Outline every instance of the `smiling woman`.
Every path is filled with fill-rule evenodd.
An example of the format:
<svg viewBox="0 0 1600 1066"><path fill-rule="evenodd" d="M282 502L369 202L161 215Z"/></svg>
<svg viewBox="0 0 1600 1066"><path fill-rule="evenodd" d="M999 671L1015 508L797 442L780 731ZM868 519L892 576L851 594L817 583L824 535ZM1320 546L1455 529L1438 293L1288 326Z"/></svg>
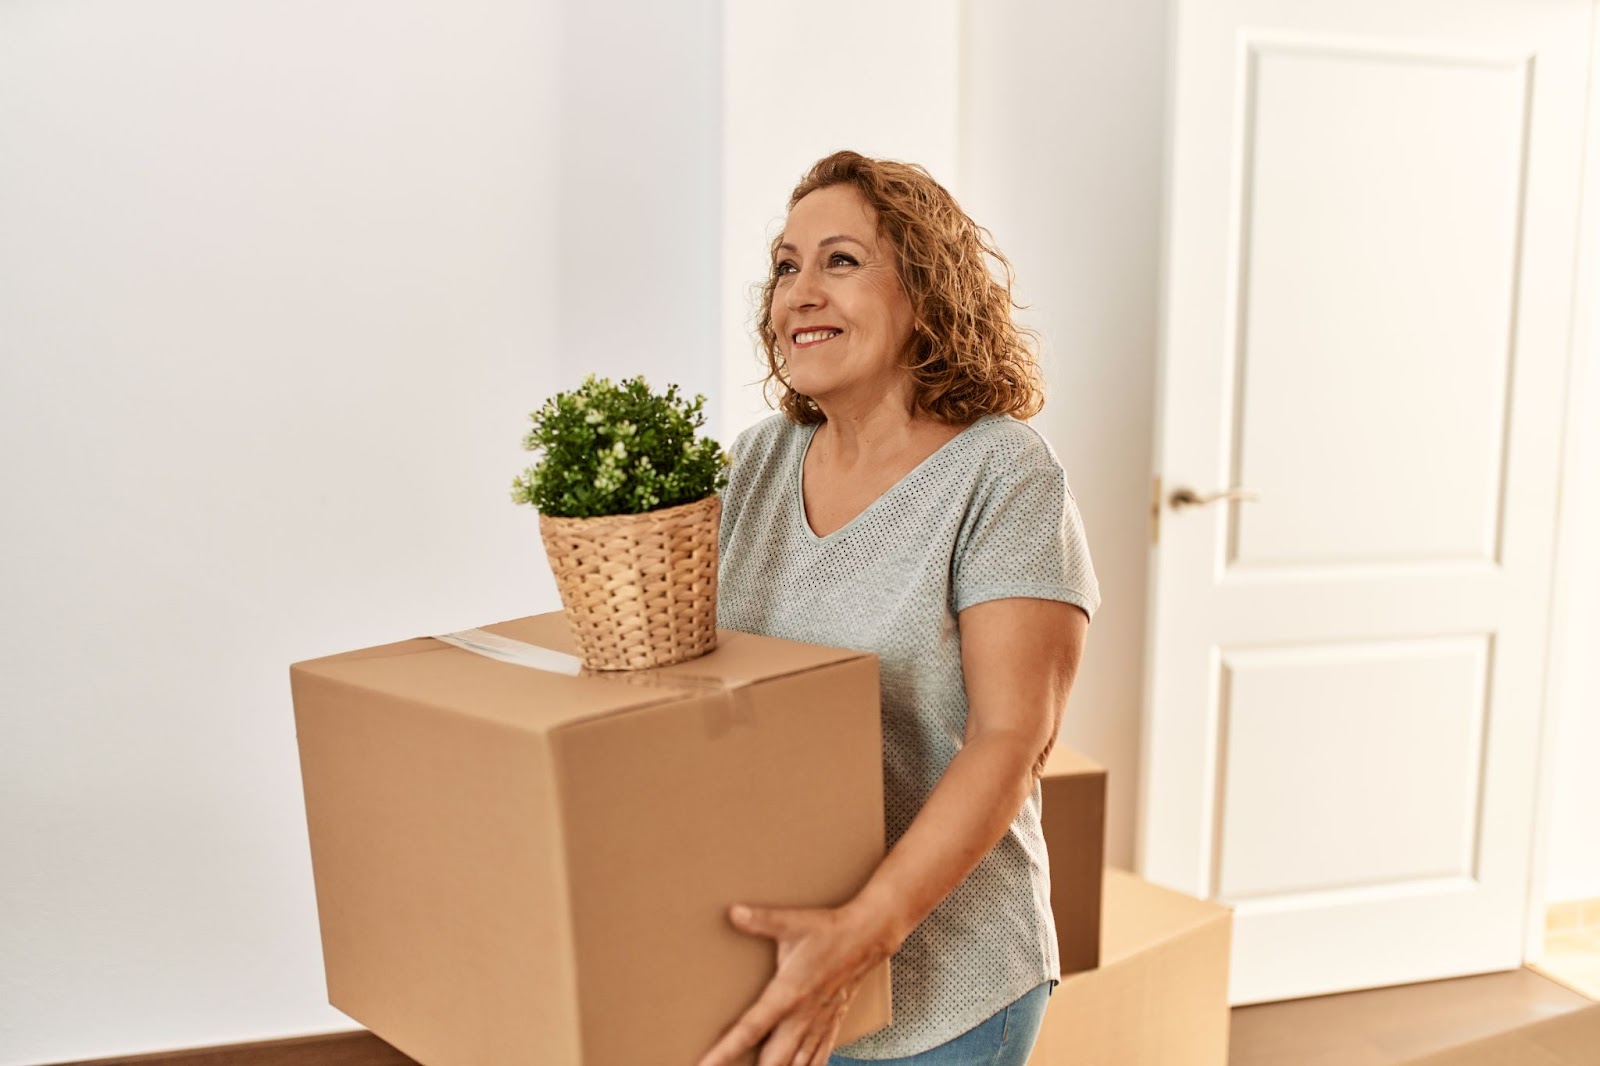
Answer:
<svg viewBox="0 0 1600 1066"><path fill-rule="evenodd" d="M1099 592L1081 519L1054 449L1026 422L1044 403L1032 336L1013 324L1009 265L949 194L923 168L840 152L817 163L791 195L785 230L775 242L759 328L779 412L738 436L720 524L719 626L874 652L880 664L888 854L853 900L835 908L734 907L729 918L739 930L776 941L778 972L758 999L699 1064L725 1066L759 1046L758 1066L843 1066L863 1059L929 1066L1019 1066L1026 1061L1060 970L1040 817L1039 773L1056 737ZM892 956L893 1023L833 1053L839 1024L865 974Z"/></svg>
<svg viewBox="0 0 1600 1066"><path fill-rule="evenodd" d="M815 396L789 376L799 365L791 357L804 347L793 333L809 326L843 328L834 322L792 316L796 285L814 297L807 285L815 281L838 315L879 300L897 341L909 315L909 332L902 343L903 369L926 412L951 423L966 424L985 412L1004 411L1026 420L1043 407L1042 383L1035 355L1035 335L1012 321L1011 266L989 237L921 167L871 159L843 151L816 163L790 197L788 223L772 247L773 270L764 287L758 331L768 368L768 395L776 388L779 408L801 425L825 420ZM1001 271L998 279L988 271L990 260Z"/></svg>
<svg viewBox="0 0 1600 1066"><path fill-rule="evenodd" d="M807 397L817 413L834 397L855 398L858 405L874 401L907 384L899 359L913 335L914 310L899 280L893 249L877 237L873 211L852 184L820 188L794 205L778 250L772 278L773 299L768 308L769 330L787 342L779 345L790 395Z"/></svg>

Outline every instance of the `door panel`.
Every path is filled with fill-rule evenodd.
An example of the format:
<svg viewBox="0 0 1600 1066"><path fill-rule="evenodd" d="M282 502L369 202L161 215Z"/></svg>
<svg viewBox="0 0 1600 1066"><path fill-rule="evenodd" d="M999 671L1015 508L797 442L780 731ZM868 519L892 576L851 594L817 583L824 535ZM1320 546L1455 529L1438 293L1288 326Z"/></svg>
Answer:
<svg viewBox="0 0 1600 1066"><path fill-rule="evenodd" d="M1139 851L1142 872L1154 881L1236 906L1232 1001L1246 1003L1516 967L1521 961L1573 276L1591 11L1589 0L1319 2L1180 0L1175 6L1166 258L1149 671ZM1254 496L1199 505L1172 498L1181 487L1202 498L1229 488Z"/></svg>
<svg viewBox="0 0 1600 1066"><path fill-rule="evenodd" d="M1240 225L1244 247L1238 352L1233 367L1235 480L1271 497L1271 507L1240 509L1231 565L1321 568L1343 564L1497 557L1510 334L1516 300L1529 62L1470 62L1429 55L1256 42L1247 56L1245 188Z"/></svg>
<svg viewBox="0 0 1600 1066"><path fill-rule="evenodd" d="M1222 762L1229 766L1220 808L1214 895L1237 902L1475 875L1489 640L1480 636L1230 650L1222 661Z"/></svg>

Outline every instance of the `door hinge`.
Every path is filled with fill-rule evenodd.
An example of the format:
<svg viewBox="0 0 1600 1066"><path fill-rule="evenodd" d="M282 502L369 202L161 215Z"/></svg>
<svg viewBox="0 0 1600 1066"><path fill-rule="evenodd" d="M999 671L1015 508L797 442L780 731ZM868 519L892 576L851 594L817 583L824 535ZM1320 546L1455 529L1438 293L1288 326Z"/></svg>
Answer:
<svg viewBox="0 0 1600 1066"><path fill-rule="evenodd" d="M1150 531L1150 541L1152 545L1159 544L1161 517L1161 478L1158 474L1153 477L1152 484Z"/></svg>

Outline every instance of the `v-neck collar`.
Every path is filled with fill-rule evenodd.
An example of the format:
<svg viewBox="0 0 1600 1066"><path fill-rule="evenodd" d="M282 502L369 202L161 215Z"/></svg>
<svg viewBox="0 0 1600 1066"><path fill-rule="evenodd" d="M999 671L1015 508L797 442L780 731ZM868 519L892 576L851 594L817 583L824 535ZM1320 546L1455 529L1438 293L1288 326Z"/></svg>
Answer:
<svg viewBox="0 0 1600 1066"><path fill-rule="evenodd" d="M888 498L912 480L938 456L979 425L1001 416L987 413L966 426L926 457L842 526L826 535L819 535L814 532L805 511L804 490L804 461L820 423L814 423L805 428L805 436L798 450L794 485L796 516L804 536L812 543L823 544L841 536L863 521Z"/></svg>

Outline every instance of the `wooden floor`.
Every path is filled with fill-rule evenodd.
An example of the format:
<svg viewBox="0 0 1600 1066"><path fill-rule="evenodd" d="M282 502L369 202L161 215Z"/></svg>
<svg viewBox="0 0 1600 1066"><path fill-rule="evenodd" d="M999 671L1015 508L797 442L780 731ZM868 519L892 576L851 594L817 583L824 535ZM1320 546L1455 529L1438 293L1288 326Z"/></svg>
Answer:
<svg viewBox="0 0 1600 1066"><path fill-rule="evenodd" d="M1526 968L1511 972L1237 1008L1232 1011L1229 1066L1394 1066L1407 1060L1591 1005L1593 1001L1578 991ZM68 1066L413 1066L413 1061L369 1033L353 1032L102 1060Z"/></svg>
<svg viewBox="0 0 1600 1066"><path fill-rule="evenodd" d="M1386 1066L1592 1004L1590 998L1526 968L1509 972L1238 1008L1232 1011L1229 1066Z"/></svg>

